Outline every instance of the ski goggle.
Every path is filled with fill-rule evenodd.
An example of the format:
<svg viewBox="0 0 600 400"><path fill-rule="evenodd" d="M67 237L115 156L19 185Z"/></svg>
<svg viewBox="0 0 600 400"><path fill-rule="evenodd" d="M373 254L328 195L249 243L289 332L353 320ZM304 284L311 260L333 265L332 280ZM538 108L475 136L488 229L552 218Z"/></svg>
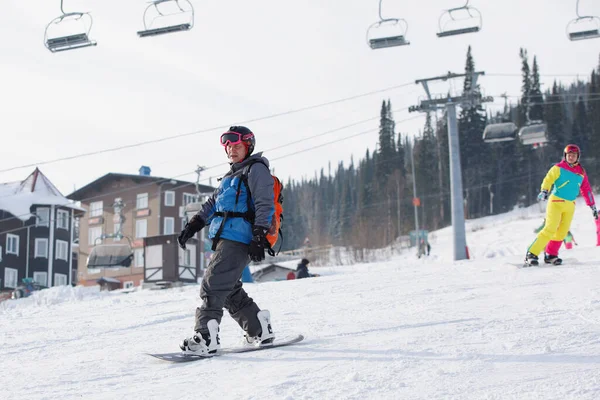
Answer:
<svg viewBox="0 0 600 400"><path fill-rule="evenodd" d="M580 152L580 150L578 146L574 145L567 145L564 150L564 153L575 153L579 154Z"/></svg>
<svg viewBox="0 0 600 400"><path fill-rule="evenodd" d="M220 143L225 147L228 145L235 145L247 140L248 140L254 137L255 136L251 133L243 135L239 133L228 131L230 132L223 133L220 138Z"/></svg>

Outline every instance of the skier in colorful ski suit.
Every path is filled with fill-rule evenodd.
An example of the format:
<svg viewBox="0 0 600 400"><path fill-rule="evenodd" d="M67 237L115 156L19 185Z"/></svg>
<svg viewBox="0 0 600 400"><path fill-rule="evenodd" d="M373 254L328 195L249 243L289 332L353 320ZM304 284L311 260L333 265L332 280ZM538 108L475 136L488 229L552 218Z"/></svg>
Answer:
<svg viewBox="0 0 600 400"><path fill-rule="evenodd" d="M215 353L220 348L219 329L224 307L245 332L246 343L258 346L272 343L274 339L269 310L261 310L243 289L241 278L244 270L251 260L257 262L264 260L265 252L269 245L266 236L275 212L274 201L274 182L268 167L269 163L262 153L252 154L255 146L255 136L251 130L243 126L231 126L229 130L221 135L220 141L225 150L231 166L230 171L223 177L219 186L194 217L186 225L178 237L179 246L186 249L186 242L205 226L209 226L208 236L213 240L214 253L202 279L200 294L203 303L196 311L196 320L193 334L182 341L180 347L185 353L205 356ZM247 179L247 184L243 184L243 179Z"/></svg>
<svg viewBox="0 0 600 400"><path fill-rule="evenodd" d="M575 199L580 192L586 203L592 210L593 217L597 220L598 215L593 194L585 171L579 163L581 151L577 145L570 144L565 147L562 161L551 167L543 180L538 198L540 200L548 200L545 223L544 227L538 234L536 238L528 248L525 263L531 265L538 265L538 255L545 249L544 262L558 264L562 261L558 257L558 253L563 240L569 231L575 208ZM549 194L551 187L554 186L551 194Z"/></svg>

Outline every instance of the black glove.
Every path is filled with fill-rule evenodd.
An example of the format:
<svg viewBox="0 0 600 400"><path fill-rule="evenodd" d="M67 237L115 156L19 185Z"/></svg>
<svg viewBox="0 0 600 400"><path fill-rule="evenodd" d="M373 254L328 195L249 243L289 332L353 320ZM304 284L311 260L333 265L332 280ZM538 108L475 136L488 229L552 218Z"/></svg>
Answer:
<svg viewBox="0 0 600 400"><path fill-rule="evenodd" d="M205 222L199 217L196 214L185 226L179 235L177 240L178 240L179 245L182 249L186 249L185 243L199 231L205 226Z"/></svg>
<svg viewBox="0 0 600 400"><path fill-rule="evenodd" d="M591 205L593 206L590 206L591 210L592 210L593 216L595 220L598 220L598 212L595 205Z"/></svg>
<svg viewBox="0 0 600 400"><path fill-rule="evenodd" d="M261 261L265 259L265 249L267 241L266 236L268 229L263 227L258 226L254 226L252 230L252 239L249 245L249 254L252 261L257 262Z"/></svg>
<svg viewBox="0 0 600 400"><path fill-rule="evenodd" d="M544 201L547 200L548 196L548 191L546 190L541 190L537 197L540 201Z"/></svg>

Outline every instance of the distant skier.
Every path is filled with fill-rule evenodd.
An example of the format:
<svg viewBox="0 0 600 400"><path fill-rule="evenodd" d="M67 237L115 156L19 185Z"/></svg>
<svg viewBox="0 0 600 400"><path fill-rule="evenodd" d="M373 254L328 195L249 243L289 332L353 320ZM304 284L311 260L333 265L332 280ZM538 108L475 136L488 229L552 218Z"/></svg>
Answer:
<svg viewBox="0 0 600 400"><path fill-rule="evenodd" d="M296 279L300 279L312 277L308 270L309 259L303 258L299 264L297 265L296 274Z"/></svg>
<svg viewBox="0 0 600 400"><path fill-rule="evenodd" d="M558 264L562 262L558 255L562 242L569 231L575 208L575 200L579 192L583 196L586 203L591 209L594 217L598 221L598 215L593 194L585 171L579 163L581 150L577 145L570 144L565 147L562 161L551 167L543 180L538 198L540 200L550 200L547 208L544 228L539 232L536 238L528 248L525 260L526 265L539 265L538 256L545 247L544 261L547 263ZM554 188L549 196L549 191L553 184Z"/></svg>
<svg viewBox="0 0 600 400"><path fill-rule="evenodd" d="M274 340L269 311L260 309L242 287L241 277L244 270L251 260L257 262L265 259L265 249L269 247L266 235L274 216L274 181L270 173L268 160L259 153L252 155L255 144L255 136L246 126L231 126L229 130L221 135L220 140L230 162L231 169L222 179L219 187L203 205L200 210L185 226L178 239L181 248L186 249L185 243L209 223L209 236L213 241L214 253L203 277L200 292L203 303L196 311L195 332L181 343L180 348L186 353L204 356L216 352L220 348L219 325L225 308L244 331L247 343L257 345L269 344ZM246 166L252 164L247 176L248 188L241 181ZM247 219L248 213L252 213L252 220ZM247 204L252 206L253 210L249 210Z"/></svg>

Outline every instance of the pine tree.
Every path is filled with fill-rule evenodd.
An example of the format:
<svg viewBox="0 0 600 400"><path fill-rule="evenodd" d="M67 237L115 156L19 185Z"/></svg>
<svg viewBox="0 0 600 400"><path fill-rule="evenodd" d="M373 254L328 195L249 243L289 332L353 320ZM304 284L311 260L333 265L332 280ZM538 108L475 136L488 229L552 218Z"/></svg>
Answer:
<svg viewBox="0 0 600 400"><path fill-rule="evenodd" d="M582 97L579 97L577 102L575 105L574 115L574 119L572 125L572 135L571 142L575 143L582 149L589 149L589 134L590 126L588 118L587 113L586 107Z"/></svg>
<svg viewBox="0 0 600 400"><path fill-rule="evenodd" d="M391 174L394 167L393 162L395 157L394 132L395 123L391 113L391 104L388 99L388 102L384 101L382 103L380 118L378 153L377 177L380 187L384 185Z"/></svg>
<svg viewBox="0 0 600 400"><path fill-rule="evenodd" d="M437 124L436 122L436 137L438 156L438 187L440 187L440 193L438 193L439 218L435 224L436 227L444 226L450 222L451 213L445 211L450 209L450 197L448 194L450 191L449 164L449 149L448 136L447 115L445 111L439 120L436 113Z"/></svg>
<svg viewBox="0 0 600 400"><path fill-rule="evenodd" d="M529 104L530 108L529 113L529 119L532 121L538 120L540 121L544 119L544 108L543 99L540 82L539 69L536 56L534 56L532 69L531 76L531 86L529 96Z"/></svg>
<svg viewBox="0 0 600 400"><path fill-rule="evenodd" d="M528 62L527 50L521 47L519 53L521 60L522 64L521 68L522 78L522 86L521 90L522 94L519 106L519 116L517 125L522 126L528 121L528 111L530 104L530 99L532 83L531 82L530 68Z"/></svg>
<svg viewBox="0 0 600 400"><path fill-rule="evenodd" d="M551 93L547 98L546 111L546 120L548 128L548 134L551 147L554 148L555 152L561 154L563 149L569 138L566 132L566 127L567 119L564 111L564 107L562 103L560 93L565 90L554 81Z"/></svg>
<svg viewBox="0 0 600 400"><path fill-rule="evenodd" d="M405 194L407 182L406 175L405 148L403 142L402 134L398 133L397 141L395 169L393 178L395 191L396 211L395 209L396 227L395 237L397 237L403 234L404 225L402 219L404 212L403 200L406 194Z"/></svg>
<svg viewBox="0 0 600 400"><path fill-rule="evenodd" d="M438 184L438 163L435 133L433 127L430 113L427 113L426 120L423 133L421 138L415 142L415 164L418 195L421 200L420 210L422 218L421 229L431 229L434 218L433 214L437 209L439 203L435 200L441 189ZM435 219L437 220L437 214Z"/></svg>
<svg viewBox="0 0 600 400"><path fill-rule="evenodd" d="M458 123L459 131L460 152L463 174L463 183L466 193L465 197L468 202L468 209L469 217L483 215L484 197L489 196L481 190L482 184L488 180L484 173L486 160L489 156L489 147L482 139L482 134L486 125L486 114L481 104L478 104L473 106L462 108L460 114ZM465 70L466 76L463 89L465 94L470 93L476 98L480 98L480 89L479 85L473 86L472 74L475 72L475 65L471 51L471 47L468 48ZM486 204L490 204L488 200Z"/></svg>

